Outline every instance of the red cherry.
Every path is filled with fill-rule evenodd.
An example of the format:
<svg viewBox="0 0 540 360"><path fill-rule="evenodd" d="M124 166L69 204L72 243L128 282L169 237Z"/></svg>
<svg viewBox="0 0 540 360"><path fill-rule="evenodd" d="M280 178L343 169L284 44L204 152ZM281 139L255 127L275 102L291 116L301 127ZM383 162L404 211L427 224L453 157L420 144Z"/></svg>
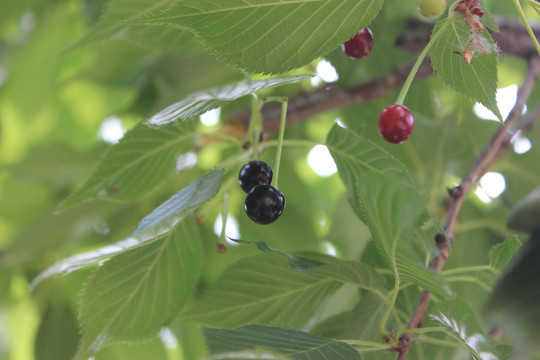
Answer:
<svg viewBox="0 0 540 360"><path fill-rule="evenodd" d="M408 139L412 133L414 126L414 117L407 107L395 104L387 107L380 113L378 120L378 128L381 135L385 140L391 143L401 143Z"/></svg>
<svg viewBox="0 0 540 360"><path fill-rule="evenodd" d="M371 31L367 26L359 32L346 42L342 44L342 49L344 53L348 56L353 59L358 59L366 57L371 52L373 45L373 36Z"/></svg>

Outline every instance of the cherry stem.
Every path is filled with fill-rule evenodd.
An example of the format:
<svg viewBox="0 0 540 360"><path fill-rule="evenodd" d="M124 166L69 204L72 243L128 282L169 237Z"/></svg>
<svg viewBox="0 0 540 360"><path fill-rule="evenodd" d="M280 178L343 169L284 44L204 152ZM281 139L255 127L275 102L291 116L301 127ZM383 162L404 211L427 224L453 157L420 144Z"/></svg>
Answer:
<svg viewBox="0 0 540 360"><path fill-rule="evenodd" d="M403 329L396 332L396 338L398 338L404 333L409 333L422 334L436 332L445 332L445 328L441 326L442 327L429 327L410 329Z"/></svg>
<svg viewBox="0 0 540 360"><path fill-rule="evenodd" d="M390 349L392 346L388 344L372 341L353 339L344 339L346 340L341 340L339 341L344 342L350 345L361 347L361 348L356 350L362 351L366 351L381 350ZM366 347L369 349L364 349L364 347Z"/></svg>
<svg viewBox="0 0 540 360"><path fill-rule="evenodd" d="M252 141L253 145L252 146L253 151L252 156L255 160L258 156L258 152L260 137L262 130L261 100L254 94L253 95L251 106L251 117L247 134L248 141Z"/></svg>
<svg viewBox="0 0 540 360"><path fill-rule="evenodd" d="M229 192L228 191L224 193L223 200L223 205L221 217L222 220L220 238L220 243L226 244L226 226L228 215L229 196Z"/></svg>
<svg viewBox="0 0 540 360"><path fill-rule="evenodd" d="M524 24L530 37L533 41L538 54L540 55L540 45L536 37L529 24L521 6L519 0L513 0L513 1L522 21Z"/></svg>
<svg viewBox="0 0 540 360"><path fill-rule="evenodd" d="M394 288L391 294L388 305L381 319L380 326L380 330L383 335L387 334L386 328L386 324L392 312L399 293L400 287L400 280L399 273L396 266L394 260L393 276L394 274Z"/></svg>
<svg viewBox="0 0 540 360"><path fill-rule="evenodd" d="M407 94L415 76L421 64L427 55L430 49L440 35L446 28L451 22L449 17L442 27L432 34L430 40L421 53L418 57L411 70L396 100L395 104L399 105L403 105L404 100Z"/></svg>
<svg viewBox="0 0 540 360"><path fill-rule="evenodd" d="M448 17L452 16L452 13L457 5L462 1L460 0L456 0L455 2L451 4L448 10Z"/></svg>
<svg viewBox="0 0 540 360"><path fill-rule="evenodd" d="M262 100L266 102L273 101L281 102L282 106L280 125L279 131L277 148L276 153L274 164L274 174L272 182L273 187L279 190L278 185L280 163L282 151L284 135L285 128L288 103L288 97L267 97Z"/></svg>

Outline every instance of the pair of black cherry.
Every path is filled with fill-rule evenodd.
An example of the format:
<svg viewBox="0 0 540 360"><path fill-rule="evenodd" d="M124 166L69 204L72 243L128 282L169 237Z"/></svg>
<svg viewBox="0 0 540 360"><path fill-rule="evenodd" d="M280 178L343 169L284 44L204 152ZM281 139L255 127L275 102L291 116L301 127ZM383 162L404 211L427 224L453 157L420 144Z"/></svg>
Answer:
<svg viewBox="0 0 540 360"><path fill-rule="evenodd" d="M273 174L273 170L266 162L255 160L247 163L242 167L238 175L239 185L247 194L244 207L246 213L249 218L256 223L264 225L269 224L277 220L282 213L285 207L285 199L283 194L271 185Z"/></svg>

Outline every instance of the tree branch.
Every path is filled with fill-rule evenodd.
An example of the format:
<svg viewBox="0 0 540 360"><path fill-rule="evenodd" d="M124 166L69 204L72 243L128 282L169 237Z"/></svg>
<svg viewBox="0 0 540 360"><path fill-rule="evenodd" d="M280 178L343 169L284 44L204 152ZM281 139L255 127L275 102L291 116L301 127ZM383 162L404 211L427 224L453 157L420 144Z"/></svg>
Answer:
<svg viewBox="0 0 540 360"><path fill-rule="evenodd" d="M412 67L412 63L396 68L377 78L348 89L341 89L334 83L330 83L325 87L309 93L303 93L290 99L287 114L287 125L299 123L318 114L337 109L357 103L371 101L393 90L399 89L405 81ZM527 59L537 55L534 45L530 39L526 30L522 23L513 20L497 19L501 32L490 32L502 53ZM396 45L410 52L420 52L428 42L430 34L434 24L416 19L410 19L407 24L407 28L417 34L419 29L424 33L419 36L407 31L396 40ZM262 110L264 131L273 132L279 129L281 106L275 103L268 103ZM235 113L228 121L233 125L248 124L250 116L249 111L243 110ZM423 79L433 74L429 61L424 61L416 75L415 80ZM533 30L540 38L540 26L533 26Z"/></svg>
<svg viewBox="0 0 540 360"><path fill-rule="evenodd" d="M518 92L516 103L507 117L504 124L500 126L478 157L475 163L459 185L449 191L449 197L450 207L443 227L445 234L437 234L436 242L440 252L438 256L434 258L430 265L431 269L440 272L448 260L450 247L454 240L454 229L460 209L467 193L474 183L480 179L509 145L515 134L510 129L513 124L520 116L540 73L540 58L535 57L530 60L528 70L523 83ZM422 326L430 297L430 293L423 289L407 328L417 328ZM398 360L406 359L414 334L406 333L400 337L398 347ZM536 109L531 116L523 124L531 125L540 115L540 110Z"/></svg>
<svg viewBox="0 0 540 360"><path fill-rule="evenodd" d="M328 84L326 87L318 89L308 93L302 93L294 97L289 99L287 115L287 125L299 123L309 118L322 113L357 103L371 101L393 90L398 89L402 86L410 72L413 64L408 64L393 69L381 76L369 81L347 89L341 89L334 83ZM281 104L269 103L262 110L264 132L273 132L278 130L281 117ZM433 71L428 61L422 63L415 77L415 80L423 79L433 74ZM246 123L249 121L249 111L243 111L237 113L228 120L231 124Z"/></svg>
<svg viewBox="0 0 540 360"><path fill-rule="evenodd" d="M491 36L496 43L503 54L510 55L527 59L537 55L536 49L528 34L524 25L519 21L507 19L496 19L501 32L490 31ZM430 34L435 24L423 21L416 18L408 19L407 26L407 30L396 40L396 44L404 49L414 53L419 52L426 46L429 41ZM540 25L533 25L532 28L536 36L540 38ZM422 35L418 35L418 30L423 31Z"/></svg>

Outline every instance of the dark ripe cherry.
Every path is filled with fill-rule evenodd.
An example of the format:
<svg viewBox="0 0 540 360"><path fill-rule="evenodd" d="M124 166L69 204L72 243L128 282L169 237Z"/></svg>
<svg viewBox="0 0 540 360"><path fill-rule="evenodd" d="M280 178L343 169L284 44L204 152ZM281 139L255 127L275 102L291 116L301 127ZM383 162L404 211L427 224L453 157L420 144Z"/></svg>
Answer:
<svg viewBox="0 0 540 360"><path fill-rule="evenodd" d="M239 184L243 190L247 193L253 188L257 185L264 184L270 184L272 180L273 174L272 168L266 163L262 161L256 160L247 163L241 168L238 176Z"/></svg>
<svg viewBox="0 0 540 360"><path fill-rule="evenodd" d="M342 49L344 53L348 56L353 59L358 59L366 57L371 52L373 45L373 36L371 31L368 27L364 28L350 39L342 44Z"/></svg>
<svg viewBox="0 0 540 360"><path fill-rule="evenodd" d="M382 137L387 141L391 143L401 143L408 139L412 133L414 126L414 117L407 107L395 104L387 107L380 113L378 120L378 130Z"/></svg>
<svg viewBox="0 0 540 360"><path fill-rule="evenodd" d="M271 223L278 219L282 213L285 207L285 199L283 194L278 190L270 185L264 184L266 185L257 185L247 195L244 208L246 213L251 220L258 224L266 225Z"/></svg>

